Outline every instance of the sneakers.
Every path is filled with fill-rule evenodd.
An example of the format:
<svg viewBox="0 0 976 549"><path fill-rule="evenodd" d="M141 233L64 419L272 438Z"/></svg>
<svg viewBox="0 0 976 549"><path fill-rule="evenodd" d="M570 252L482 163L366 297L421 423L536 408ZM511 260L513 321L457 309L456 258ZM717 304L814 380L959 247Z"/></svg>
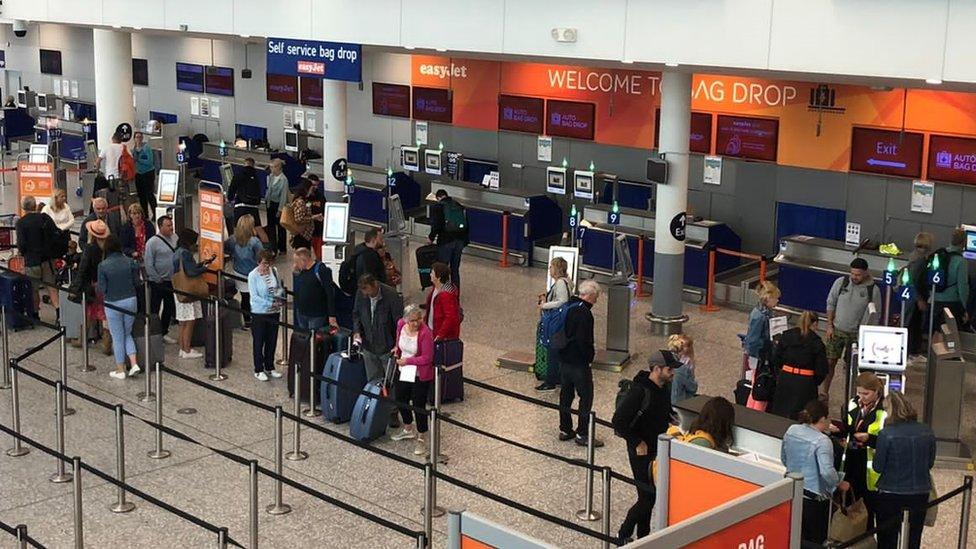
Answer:
<svg viewBox="0 0 976 549"><path fill-rule="evenodd" d="M268 370L264 372L266 374L272 378L278 379L282 377L282 374L276 370Z"/></svg>
<svg viewBox="0 0 976 549"><path fill-rule="evenodd" d="M428 446L424 438L418 435L416 439L415 446L413 452L414 455L419 456L428 456Z"/></svg>
<svg viewBox="0 0 976 549"><path fill-rule="evenodd" d="M547 382L543 382L543 383L535 387L536 392L537 391L550 391L554 390L558 388L556 385L552 385Z"/></svg>
<svg viewBox="0 0 976 549"><path fill-rule="evenodd" d="M257 380L264 382L268 381L269 379L265 372L258 372L260 373L255 373L254 376Z"/></svg>
<svg viewBox="0 0 976 549"><path fill-rule="evenodd" d="M588 442L587 437L578 435L575 436L575 443L579 446L587 447ZM602 440L594 438L593 442L594 448L599 448L604 446L604 442Z"/></svg>
<svg viewBox="0 0 976 549"><path fill-rule="evenodd" d="M566 441L574 439L576 437L575 433L571 432L568 432L560 431L558 437L560 441Z"/></svg>
<svg viewBox="0 0 976 549"><path fill-rule="evenodd" d="M179 358L184 359L193 359L202 358L203 354L198 351L194 349L189 350L191 351L186 351L180 350L179 354Z"/></svg>
<svg viewBox="0 0 976 549"><path fill-rule="evenodd" d="M138 364L134 364L129 370L128 372L128 376L133 376L141 372L141 368Z"/></svg>
<svg viewBox="0 0 976 549"><path fill-rule="evenodd" d="M176 344L177 340L167 335L164 335L162 339L163 339L164 343L169 344Z"/></svg>
<svg viewBox="0 0 976 549"><path fill-rule="evenodd" d="M126 374L123 372L121 372L114 370L109 373L109 374L112 378L125 380L124 379L126 378Z"/></svg>
<svg viewBox="0 0 976 549"><path fill-rule="evenodd" d="M417 433L412 426L404 426L401 430L391 435L390 439L394 441L399 441L413 439L417 437Z"/></svg>

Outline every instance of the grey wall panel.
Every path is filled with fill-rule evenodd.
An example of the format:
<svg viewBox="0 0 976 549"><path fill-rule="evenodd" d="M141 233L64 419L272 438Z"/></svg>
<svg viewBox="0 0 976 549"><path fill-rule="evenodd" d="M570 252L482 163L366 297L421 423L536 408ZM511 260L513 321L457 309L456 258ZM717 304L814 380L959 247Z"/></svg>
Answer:
<svg viewBox="0 0 976 549"><path fill-rule="evenodd" d="M755 253L772 253L777 247L775 240L775 208L776 182L775 173L771 171L767 165L756 163L741 163L738 168L736 182L738 191L735 196L735 211L731 223L742 239L743 249Z"/></svg>
<svg viewBox="0 0 976 549"><path fill-rule="evenodd" d="M499 133L497 142L499 163L500 183L503 181L514 186L509 188L524 189L524 184L521 170L513 167L513 163L516 164L521 163L523 150L521 136L509 133Z"/></svg>
<svg viewBox="0 0 976 549"><path fill-rule="evenodd" d="M909 251L915 235L922 230L922 224L911 220L907 220L902 218L892 217L887 220L886 227L886 241L895 241L903 251Z"/></svg>
<svg viewBox="0 0 976 549"><path fill-rule="evenodd" d="M703 157L700 155L696 155L689 155L689 180L688 185L690 190L691 189L708 192L712 189L717 188L713 185L705 185L703 182Z"/></svg>
<svg viewBox="0 0 976 549"><path fill-rule="evenodd" d="M964 186L962 190L961 223L976 224L976 187ZM937 184L936 191L937 192L947 185L944 185Z"/></svg>
<svg viewBox="0 0 976 549"><path fill-rule="evenodd" d="M777 184L776 195L777 201L842 210L846 208L847 186L847 174L836 172L830 172L785 166L763 164L767 171L775 173Z"/></svg>
<svg viewBox="0 0 976 549"><path fill-rule="evenodd" d="M947 225L943 224L923 223L922 226L922 230L934 234L936 245L938 247L950 245L952 232L959 225L955 224ZM906 240L906 246L902 247L903 250L911 249L912 240Z"/></svg>
<svg viewBox="0 0 976 549"><path fill-rule="evenodd" d="M688 202L686 211L693 216L699 216L708 219L712 218L711 204L713 196L705 192L694 190L689 190L688 195Z"/></svg>
<svg viewBox="0 0 976 549"><path fill-rule="evenodd" d="M847 221L860 223L862 238L869 238L877 240L882 240L884 236L885 212L881 205L885 204L886 186L878 182L877 178L858 174L850 174L847 179L846 199L847 203Z"/></svg>
<svg viewBox="0 0 976 549"><path fill-rule="evenodd" d="M737 219L737 202L735 196L712 193L710 197L709 219ZM746 247L746 241L743 241L743 249L747 251L752 251L757 248Z"/></svg>

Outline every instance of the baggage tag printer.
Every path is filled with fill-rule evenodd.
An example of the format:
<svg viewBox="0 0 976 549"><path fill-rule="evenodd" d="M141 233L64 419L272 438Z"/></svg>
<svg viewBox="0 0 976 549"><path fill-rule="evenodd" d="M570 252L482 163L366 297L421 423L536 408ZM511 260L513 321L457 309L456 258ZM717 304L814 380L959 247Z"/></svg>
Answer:
<svg viewBox="0 0 976 549"><path fill-rule="evenodd" d="M323 263L331 269L334 281L337 285L340 266L345 258L346 254L351 252L351 246L348 242L349 226L349 203L327 202L324 209L322 259Z"/></svg>
<svg viewBox="0 0 976 549"><path fill-rule="evenodd" d="M862 325L859 329L857 357L858 371L871 371L877 374L885 386L885 394L891 391L895 391L904 393L906 377L908 328L895 327Z"/></svg>

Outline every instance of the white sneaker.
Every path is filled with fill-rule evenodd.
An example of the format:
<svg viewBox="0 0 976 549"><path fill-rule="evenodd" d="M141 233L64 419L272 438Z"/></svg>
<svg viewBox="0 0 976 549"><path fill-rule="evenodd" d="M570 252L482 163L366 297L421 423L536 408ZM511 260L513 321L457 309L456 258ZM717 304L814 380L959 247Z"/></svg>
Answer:
<svg viewBox="0 0 976 549"><path fill-rule="evenodd" d="M399 441L412 439L416 438L417 434L412 428L407 428L406 426L390 436L391 440L395 441Z"/></svg>
<svg viewBox="0 0 976 549"><path fill-rule="evenodd" d="M416 440L415 446L413 454L419 456L428 456L428 446L424 438L419 435Z"/></svg>
<svg viewBox="0 0 976 549"><path fill-rule="evenodd" d="M177 340L167 335L164 335L163 338L164 343L169 344L176 344Z"/></svg>
<svg viewBox="0 0 976 549"><path fill-rule="evenodd" d="M203 354L198 351L194 349L189 350L188 352L180 350L179 357L182 359L193 359L202 358Z"/></svg>
<svg viewBox="0 0 976 549"><path fill-rule="evenodd" d="M141 368L138 364L134 364L130 369L128 372L128 376L133 376L141 372Z"/></svg>
<svg viewBox="0 0 976 549"><path fill-rule="evenodd" d="M265 382L269 380L269 379L265 372L254 373L255 378L260 381Z"/></svg>
<svg viewBox="0 0 976 549"><path fill-rule="evenodd" d="M282 377L282 374L276 370L270 370L265 372L263 372L272 378L278 379Z"/></svg>
<svg viewBox="0 0 976 549"><path fill-rule="evenodd" d="M109 374L112 378L119 379L123 379L123 381L126 377L126 374L123 372L121 372L114 370L109 373Z"/></svg>

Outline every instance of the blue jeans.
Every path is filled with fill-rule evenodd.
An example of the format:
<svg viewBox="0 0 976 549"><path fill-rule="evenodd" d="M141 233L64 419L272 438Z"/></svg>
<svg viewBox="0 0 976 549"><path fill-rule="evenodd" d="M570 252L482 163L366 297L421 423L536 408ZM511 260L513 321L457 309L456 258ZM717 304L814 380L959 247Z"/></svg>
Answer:
<svg viewBox="0 0 976 549"><path fill-rule="evenodd" d="M125 364L127 355L136 355L136 346L131 333L134 324L137 307L137 298L135 296L112 302L106 301L105 304L120 308L130 312L124 312L105 306L105 313L112 339L114 357L117 364Z"/></svg>
<svg viewBox="0 0 976 549"><path fill-rule="evenodd" d="M448 265L451 273L451 282L460 290L460 265L463 249L467 243L461 240L455 240L438 246L438 261Z"/></svg>
<svg viewBox="0 0 976 549"><path fill-rule="evenodd" d="M304 330L317 330L321 329L327 325L327 317L317 317L307 316L295 311L294 316L294 323L297 328Z"/></svg>

